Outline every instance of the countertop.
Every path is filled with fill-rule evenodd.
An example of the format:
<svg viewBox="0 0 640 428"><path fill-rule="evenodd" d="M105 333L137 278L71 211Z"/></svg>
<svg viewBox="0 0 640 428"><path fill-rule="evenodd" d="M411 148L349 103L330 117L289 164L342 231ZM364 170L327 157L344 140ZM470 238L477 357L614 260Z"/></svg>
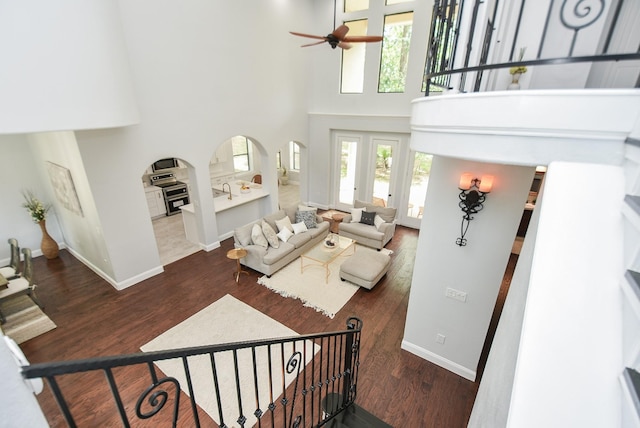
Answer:
<svg viewBox="0 0 640 428"><path fill-rule="evenodd" d="M214 198L215 211L220 212L252 201L269 195L269 192L264 189L261 185L241 180L239 180L229 183L231 187L232 199L228 199L228 194L218 196ZM250 186L250 189L248 193L241 193L241 184L246 184ZM222 190L221 187L216 186L211 189Z"/></svg>

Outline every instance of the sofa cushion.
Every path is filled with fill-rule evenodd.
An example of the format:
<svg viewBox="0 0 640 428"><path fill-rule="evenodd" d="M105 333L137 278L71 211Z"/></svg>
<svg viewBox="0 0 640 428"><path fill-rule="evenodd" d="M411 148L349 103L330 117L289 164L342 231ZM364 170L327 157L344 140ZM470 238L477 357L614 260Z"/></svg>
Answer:
<svg viewBox="0 0 640 428"><path fill-rule="evenodd" d="M296 223L302 222L306 225L307 229L311 229L316 227L316 212L308 210L300 211L300 210L296 212Z"/></svg>
<svg viewBox="0 0 640 428"><path fill-rule="evenodd" d="M295 236L296 235L306 232L308 230L304 222L297 222L299 223L295 223L292 225Z"/></svg>
<svg viewBox="0 0 640 428"><path fill-rule="evenodd" d="M244 247L248 246L252 244L251 234L254 223L251 223L234 229L234 239L240 246Z"/></svg>
<svg viewBox="0 0 640 428"><path fill-rule="evenodd" d="M379 231L374 227L360 223L340 223L340 229L352 234L375 240L382 240L384 235L383 233Z"/></svg>
<svg viewBox="0 0 640 428"><path fill-rule="evenodd" d="M376 214L374 220L374 224L376 228L377 229L379 230L381 225L386 222L380 217L380 216Z"/></svg>
<svg viewBox="0 0 640 428"><path fill-rule="evenodd" d="M358 223L359 223L361 219L362 213L364 211L364 207L360 208L353 208L351 211L351 222Z"/></svg>
<svg viewBox="0 0 640 428"><path fill-rule="evenodd" d="M283 212L284 211L286 216L290 218L291 223L295 223L295 215L298 210L298 207L299 203L295 203L295 204L290 205L283 208Z"/></svg>
<svg viewBox="0 0 640 428"><path fill-rule="evenodd" d="M374 225L374 219L377 213L373 212L363 211L365 212L362 212L360 223L368 225Z"/></svg>
<svg viewBox="0 0 640 428"><path fill-rule="evenodd" d="M276 221L277 220L282 219L285 215L285 214L284 210L278 210L278 211L272 214L270 214L264 217L264 220L274 229L272 230L277 230Z"/></svg>
<svg viewBox="0 0 640 428"><path fill-rule="evenodd" d="M309 233L312 239L324 233L325 233L325 235L330 227L330 223L328 222L323 222L325 221L318 223L317 224L316 228L309 229L307 233Z"/></svg>
<svg viewBox="0 0 640 428"><path fill-rule="evenodd" d="M255 223L257 224L253 224L251 234L251 239L253 244L256 245L263 247L268 247L268 242L263 233L260 224Z"/></svg>
<svg viewBox="0 0 640 428"><path fill-rule="evenodd" d="M262 262L266 265L270 265L275 263L294 250L294 246L288 242L282 242L278 248L270 247L263 257Z"/></svg>
<svg viewBox="0 0 640 428"><path fill-rule="evenodd" d="M275 248L279 248L279 241L275 231L274 230L267 222L263 220L261 226L264 236L268 242L269 245Z"/></svg>
<svg viewBox="0 0 640 428"><path fill-rule="evenodd" d="M295 235L290 238L287 242L287 244L289 244L293 245L296 249L301 247L311 240L311 234L308 232L304 232Z"/></svg>
<svg viewBox="0 0 640 428"><path fill-rule="evenodd" d="M293 232L286 228L277 233L278 238L284 242L286 242L293 236L294 236Z"/></svg>
<svg viewBox="0 0 640 428"><path fill-rule="evenodd" d="M354 200L354 208L364 208L368 212L374 212L378 214L386 222L394 222L397 212L397 208L386 207L382 207L358 200Z"/></svg>
<svg viewBox="0 0 640 428"><path fill-rule="evenodd" d="M390 223L394 221L396 217L397 212L397 208L385 207L375 207L375 211L377 215L378 215L386 222Z"/></svg>
<svg viewBox="0 0 640 428"><path fill-rule="evenodd" d="M275 221L277 228L279 232L283 231L283 229L287 229L291 232L293 232L292 222L291 221L288 216L285 215L284 217L279 220Z"/></svg>

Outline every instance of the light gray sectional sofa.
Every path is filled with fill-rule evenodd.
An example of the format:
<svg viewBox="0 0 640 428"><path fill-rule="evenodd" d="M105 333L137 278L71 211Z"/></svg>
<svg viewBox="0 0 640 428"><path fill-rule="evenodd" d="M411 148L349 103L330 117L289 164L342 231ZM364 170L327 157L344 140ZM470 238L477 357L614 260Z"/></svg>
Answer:
<svg viewBox="0 0 640 428"><path fill-rule="evenodd" d="M252 233L255 224L262 226L263 219L277 234L279 230L276 221L280 222L287 216L291 224L296 223L296 214L299 209L299 204L295 204L241 227L234 229L234 247L247 249L247 256L241 259L240 263L245 266L269 276L281 269L328 236L330 224L326 222L313 210L313 217L315 217L315 227L309 227L307 231L295 234L283 242L281 238L277 238L278 248L270 244L265 247L261 239L256 239L257 243L253 240Z"/></svg>
<svg viewBox="0 0 640 428"><path fill-rule="evenodd" d="M383 207L357 200L354 202L354 210L364 209L364 212L375 213L374 220L379 224L366 224L359 221L353 222L353 209L351 214L345 216L339 226L339 235L356 240L360 244L381 250L391 240L395 232L396 226L396 220L397 208ZM375 219L376 215L380 219Z"/></svg>

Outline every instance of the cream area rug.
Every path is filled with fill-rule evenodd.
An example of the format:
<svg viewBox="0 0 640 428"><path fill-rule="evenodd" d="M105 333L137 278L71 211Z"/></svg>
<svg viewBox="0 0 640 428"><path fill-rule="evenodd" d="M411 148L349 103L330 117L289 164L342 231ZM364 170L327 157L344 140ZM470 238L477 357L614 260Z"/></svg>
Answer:
<svg viewBox="0 0 640 428"><path fill-rule="evenodd" d="M340 264L347 259L350 255L344 255L339 257L329 265L330 273L327 284L325 280L325 269L321 265L313 266L313 262L305 260L305 269L301 274L301 263L299 258L268 278L266 275L259 278L258 283L285 297L301 300L304 306L312 308L333 319L337 314L358 290L359 286L340 279L339 274ZM360 253L373 252L377 250L357 244L356 252ZM390 254L390 250L382 249L385 253ZM346 250L346 254L352 254L350 250Z"/></svg>
<svg viewBox="0 0 640 428"><path fill-rule="evenodd" d="M19 344L56 328L56 324L39 308L27 294L4 300L0 305L0 309L5 317L6 321L1 327L5 335L10 337L18 344Z"/></svg>
<svg viewBox="0 0 640 428"><path fill-rule="evenodd" d="M296 332L283 325L230 295L227 295L220 299L141 347L142 351L146 352L244 341L296 336ZM208 354L188 358L196 403L220 426L220 420L210 358ZM228 427L237 426L238 408L233 354L230 350L215 356L224 422ZM238 350L238 362L240 382L242 386L242 403L243 413L247 420L245 426L253 426L258 419L253 415L257 407L256 403L251 349ZM266 414L269 403L270 392L268 388L269 366L266 347L256 348L256 357L259 376L259 408ZM271 346L272 384L274 401L278 402L277 398L282 392L281 346ZM155 363L166 375L177 379L185 393L189 395L182 360L163 360ZM305 365L321 347L310 342L296 342L295 350L307 356ZM284 348L284 360L287 361L294 351L293 344L286 344ZM287 387L295 377L286 374L285 379Z"/></svg>

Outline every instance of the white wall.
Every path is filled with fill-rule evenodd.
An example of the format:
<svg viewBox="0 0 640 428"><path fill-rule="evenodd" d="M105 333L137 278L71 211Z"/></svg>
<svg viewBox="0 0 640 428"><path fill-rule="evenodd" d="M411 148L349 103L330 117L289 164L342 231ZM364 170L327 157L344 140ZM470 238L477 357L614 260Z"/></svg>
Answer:
<svg viewBox="0 0 640 428"><path fill-rule="evenodd" d="M509 288L500 318L483 373L468 425L470 427L485 427L490 428L505 427L508 419L510 402L515 371L528 290L539 219L540 207L544 197L543 189L538 195L536 208L534 210Z"/></svg>
<svg viewBox="0 0 640 428"><path fill-rule="evenodd" d="M2 198L2 210L0 210L0 262L7 263L10 257L9 246L6 241L10 238L16 238L21 247L31 248L35 257L40 254L40 242L42 237L39 226L32 221L27 211L22 206L24 201L21 191L26 190L32 190L44 203L53 202L52 196L48 191L48 187L44 185L40 174L41 164L34 158L26 135L0 135L0 152L2 157L3 165L0 169L0 194ZM47 227L50 234L57 242L62 243L63 238L57 222L55 207L49 213L47 219Z"/></svg>
<svg viewBox="0 0 640 428"><path fill-rule="evenodd" d="M140 178L151 163L159 158L176 157L188 162L192 199L196 206L202 247L211 248L219 241L209 180L209 161L218 146L234 135L247 135L263 147L263 169L273 164L273 171L263 173L276 189L275 153L281 145L291 140L305 141L307 137L307 89L310 78L304 54L287 30L294 24L304 27L312 22L311 1L276 0L266 1L214 2L197 0L185 3L140 0L119 2L118 6L135 95L140 112L141 124L124 128L76 132L79 151L99 218L98 230L73 237L77 242L86 242L100 232L104 237L107 256L111 263L111 282L118 288L125 287L161 270L145 197ZM42 188L47 186L43 165L30 163L27 152L20 153L20 162L29 167L12 169L14 183L6 192L13 191L19 183L28 183L35 177L40 177L33 187ZM20 195L9 215L12 222L0 224L1 236L14 236L15 219L26 216L19 205ZM41 159L66 157L63 148L48 147L46 154L38 154ZM1 147L13 147L22 137L8 138ZM88 250L78 255L92 261L95 256ZM73 236L79 226L66 224ZM39 234L37 227L29 239L33 242ZM62 237L54 228L52 235L60 241ZM277 206L276 190L271 205ZM38 32L38 26L29 29Z"/></svg>
<svg viewBox="0 0 640 428"><path fill-rule="evenodd" d="M321 114L343 114L405 116L410 114L410 100L425 95L421 91L423 72L426 61L426 51L433 0L423 1L413 0L414 18L405 93L388 93L382 94L377 92L377 83L382 43L368 43L366 56L364 94L340 94L340 73L341 53L339 47L334 50L325 44L306 48L300 48L310 65L314 83L309 103L309 112ZM315 1L314 5L318 19L312 28L316 33L298 27L300 32L324 35L332 31L333 21L333 1ZM385 2L381 0L369 2L370 7L377 15L375 19L369 21L368 35L383 35L383 14L382 9ZM295 41L298 46L304 39L299 38ZM339 15L337 25L341 24Z"/></svg>
<svg viewBox="0 0 640 428"><path fill-rule="evenodd" d="M114 278L114 273L106 246L99 214L95 206L91 188L87 179L82 159L79 152L74 133L69 131L64 132L33 133L28 136L34 157L37 163L42 182L55 208L59 225L64 232L64 240L67 247L103 276ZM69 170L82 211L82 215L72 212L57 199L50 181L48 171L48 161Z"/></svg>
<svg viewBox="0 0 640 428"><path fill-rule="evenodd" d="M434 156L418 243L402 348L471 380L475 379L477 367L495 303L535 171L534 167L487 164ZM460 233L462 212L458 206L458 182L463 172L470 172L476 176L488 174L495 176L493 190L487 195L483 210L474 216L466 236L468 245L460 248L455 242ZM444 296L447 287L467 293L466 302L461 302ZM446 336L444 344L436 343L437 333ZM421 149L412 143L413 150Z"/></svg>
<svg viewBox="0 0 640 428"><path fill-rule="evenodd" d="M95 128L130 125L140 120L133 95L121 25L119 21L117 2L112 0L61 0L54 2L43 0L27 0L18 2L4 1L0 3L0 56L4 62L0 72L0 134Z"/></svg>

